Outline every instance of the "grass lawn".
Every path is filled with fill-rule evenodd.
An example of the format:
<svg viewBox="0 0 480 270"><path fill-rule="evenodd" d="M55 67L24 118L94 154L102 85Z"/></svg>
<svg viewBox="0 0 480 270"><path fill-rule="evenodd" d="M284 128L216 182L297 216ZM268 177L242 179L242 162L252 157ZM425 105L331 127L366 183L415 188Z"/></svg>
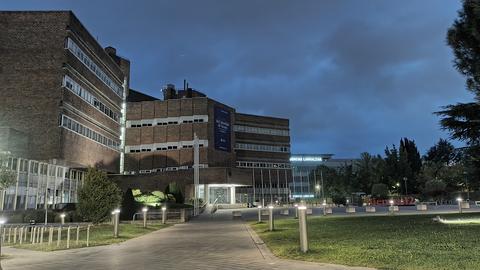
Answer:
<svg viewBox="0 0 480 270"><path fill-rule="evenodd" d="M276 256L291 259L357 266L364 266L382 269L423 270L452 269L480 269L480 224L449 225L436 223L431 219L436 215L412 215L406 216L324 217L309 217L307 225L310 251L304 254L299 251L298 221L294 219L275 220L276 231L269 232L267 223L253 224L251 225ZM468 218L480 218L480 214L449 214L440 216L447 219Z"/></svg>
<svg viewBox="0 0 480 270"><path fill-rule="evenodd" d="M170 225L158 224L148 224L147 228L143 228L143 224L138 223L136 224L120 224L119 237L114 239L113 234L113 225L107 224L103 224L90 227L90 231L89 246L97 246L118 243L155 231L169 226ZM55 229L53 235L53 241L51 245L48 245L48 231L45 232L43 236L43 244L22 244L10 245L16 248L22 248L40 251L50 251L66 249L67 241L67 228L62 229L60 245L57 246L58 229ZM77 235L76 227L72 227L70 233L70 248L77 248L86 247L86 227L81 228L79 235L79 241L76 245L76 233ZM27 236L27 243L30 239L30 232ZM7 246L10 244L6 243L4 244Z"/></svg>

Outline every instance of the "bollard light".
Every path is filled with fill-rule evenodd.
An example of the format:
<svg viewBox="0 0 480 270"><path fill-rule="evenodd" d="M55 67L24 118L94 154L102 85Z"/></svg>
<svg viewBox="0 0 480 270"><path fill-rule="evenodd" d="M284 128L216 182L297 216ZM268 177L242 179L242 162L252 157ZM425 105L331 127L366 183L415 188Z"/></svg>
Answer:
<svg viewBox="0 0 480 270"><path fill-rule="evenodd" d="M119 233L119 218L120 208L119 210L118 208L113 211L112 211L114 226L114 236L115 238L118 237Z"/></svg>
<svg viewBox="0 0 480 270"><path fill-rule="evenodd" d="M394 206L394 201L393 200L389 200L390 207L389 208L390 214L394 215L392 214L394 214L393 204Z"/></svg>
<svg viewBox="0 0 480 270"><path fill-rule="evenodd" d="M261 213L262 207L260 204L258 207L257 205L258 211L258 223L261 223L262 221Z"/></svg>
<svg viewBox="0 0 480 270"><path fill-rule="evenodd" d="M166 206L164 206L160 209L162 209L162 224L165 224L166 222L166 210L167 210Z"/></svg>
<svg viewBox="0 0 480 270"><path fill-rule="evenodd" d="M298 207L299 215L299 223L300 243L300 247L301 251L305 253L306 252L308 251L308 239L307 232L306 215L306 211L307 207L303 205Z"/></svg>
<svg viewBox="0 0 480 270"><path fill-rule="evenodd" d="M298 206L300 205L296 204L294 205L295 209L295 219L299 218L298 217Z"/></svg>
<svg viewBox="0 0 480 270"><path fill-rule="evenodd" d="M462 205L463 199L460 197L457 198L459 213L462 213L463 209L462 211Z"/></svg>
<svg viewBox="0 0 480 270"><path fill-rule="evenodd" d="M147 207L143 207L142 209L143 215L143 227L146 228L147 226L147 215L148 209Z"/></svg>
<svg viewBox="0 0 480 270"><path fill-rule="evenodd" d="M66 215L67 214L63 213L60 215L61 219L61 224L64 225L65 223L65 219Z"/></svg>
<svg viewBox="0 0 480 270"><path fill-rule="evenodd" d="M273 231L274 229L274 223L273 210L274 206L273 205L269 205L268 207L269 211L269 231Z"/></svg>
<svg viewBox="0 0 480 270"><path fill-rule="evenodd" d="M322 204L323 208L323 215L326 216L326 204L325 200Z"/></svg>

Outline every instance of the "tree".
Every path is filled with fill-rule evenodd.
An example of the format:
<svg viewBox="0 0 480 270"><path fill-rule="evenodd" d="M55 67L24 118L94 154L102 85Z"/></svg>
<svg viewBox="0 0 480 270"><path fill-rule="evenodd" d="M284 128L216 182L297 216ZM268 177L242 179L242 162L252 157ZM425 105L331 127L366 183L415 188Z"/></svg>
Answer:
<svg viewBox="0 0 480 270"><path fill-rule="evenodd" d="M381 199L385 199L388 197L389 191L388 186L382 183L377 183L379 184L374 184L372 187L372 192L371 190L372 197Z"/></svg>
<svg viewBox="0 0 480 270"><path fill-rule="evenodd" d="M16 173L8 167L8 159L9 157L7 153L0 153L0 190L3 190L2 191L15 184L16 180Z"/></svg>
<svg viewBox="0 0 480 270"><path fill-rule="evenodd" d="M121 206L122 207L120 215L121 220L128 220L132 219L133 215L137 212L140 205L136 202L131 188L128 188L124 194L123 194Z"/></svg>
<svg viewBox="0 0 480 270"><path fill-rule="evenodd" d="M16 183L16 175L15 171L9 169L8 164L8 157L9 157L7 153L0 153L0 190L1 194L0 199L1 197L0 203L3 203L4 199L3 197L5 194L5 190Z"/></svg>
<svg viewBox="0 0 480 270"><path fill-rule="evenodd" d="M441 180L434 179L426 182L424 192L428 195L435 199L442 196L445 192L446 188L446 184Z"/></svg>
<svg viewBox="0 0 480 270"><path fill-rule="evenodd" d="M184 203L184 196L180 187L176 182L172 182L166 187L165 194L172 194L175 199L176 203Z"/></svg>
<svg viewBox="0 0 480 270"><path fill-rule="evenodd" d="M454 66L466 79L466 86L467 90L472 92L476 101L467 103L460 103L444 106L442 111L435 112L441 117L440 123L443 129L449 131L451 138L460 140L466 142L467 148L465 158L465 164L472 180L476 180L477 185L480 178L480 63L480 0L463 0L462 8L458 13L458 17L447 31L447 43L452 49L455 57Z"/></svg>
<svg viewBox="0 0 480 270"><path fill-rule="evenodd" d="M118 186L114 183L108 180L106 173L93 168L89 168L85 176L84 182L78 193L78 204L77 208L80 215L85 221L89 221L95 223L99 223L108 219L111 215L111 211L120 206L122 199L121 192Z"/></svg>
<svg viewBox="0 0 480 270"><path fill-rule="evenodd" d="M455 152L455 148L451 143L444 139L440 139L436 144L429 149L423 159L427 162L439 163L445 165L445 166L450 165L458 161L458 157L456 153Z"/></svg>

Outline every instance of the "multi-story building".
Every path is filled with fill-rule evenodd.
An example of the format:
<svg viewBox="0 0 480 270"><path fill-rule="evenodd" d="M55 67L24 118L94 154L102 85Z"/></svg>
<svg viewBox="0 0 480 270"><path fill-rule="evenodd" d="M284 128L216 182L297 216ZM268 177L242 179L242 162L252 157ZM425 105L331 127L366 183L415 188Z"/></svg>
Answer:
<svg viewBox="0 0 480 270"><path fill-rule="evenodd" d="M258 201L264 202L285 201L289 198L288 184L291 180L291 175L289 161L290 143L288 119L259 116L236 113L235 109L212 99L199 92L187 87L177 91L172 84L163 89L164 95L163 101L130 89L127 106L125 171L131 175L117 177L119 184L132 187L163 190L168 183L175 182L183 187L188 198L193 196L194 135L197 135L199 145L200 195L206 202L212 203L231 204Z"/></svg>
<svg viewBox="0 0 480 270"><path fill-rule="evenodd" d="M19 132L25 135L23 153L11 147L17 143L4 143L3 151L8 151L21 160L30 160L27 162L19 161L20 168L28 173L42 175L41 164L48 164L48 174L56 175L60 178L70 177L69 169L83 169L89 166L95 166L112 173L119 172L122 155L122 122L124 118L122 108L128 94L129 68L129 61L116 55L115 49L111 47L103 48L81 23L71 11L0 11L0 94L0 127L4 128L6 137L15 138L11 134ZM63 190L63 182L55 181L51 183L40 177L36 188L41 189L45 186L47 201L59 202L56 198ZM13 201L22 201L27 208L34 204L29 201L25 205L24 198L40 191L28 190L33 182L23 181L20 175L14 193L6 196L16 197ZM61 202L71 202L75 196L63 196ZM24 193L18 191L29 186ZM63 173L56 170L62 167ZM35 204L44 203L37 200ZM21 203L17 203L14 209Z"/></svg>
<svg viewBox="0 0 480 270"><path fill-rule="evenodd" d="M319 196L322 191L322 173L320 169L320 178L317 177L319 166L325 166L333 169L338 170L346 166L355 166L355 164L358 159L334 159L332 154L292 154L290 158L293 180L290 184L290 188L292 192L292 197L294 198L311 199ZM313 172L317 169L317 173Z"/></svg>

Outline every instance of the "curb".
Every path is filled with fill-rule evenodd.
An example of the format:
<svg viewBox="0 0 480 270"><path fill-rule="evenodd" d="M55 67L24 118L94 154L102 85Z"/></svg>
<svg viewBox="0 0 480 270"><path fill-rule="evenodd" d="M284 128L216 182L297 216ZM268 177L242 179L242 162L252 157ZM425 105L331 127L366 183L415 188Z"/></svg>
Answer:
<svg viewBox="0 0 480 270"><path fill-rule="evenodd" d="M251 227L247 224L245 224L245 227L255 245L260 252L264 259L270 261L277 260L277 258L270 250L264 242Z"/></svg>

